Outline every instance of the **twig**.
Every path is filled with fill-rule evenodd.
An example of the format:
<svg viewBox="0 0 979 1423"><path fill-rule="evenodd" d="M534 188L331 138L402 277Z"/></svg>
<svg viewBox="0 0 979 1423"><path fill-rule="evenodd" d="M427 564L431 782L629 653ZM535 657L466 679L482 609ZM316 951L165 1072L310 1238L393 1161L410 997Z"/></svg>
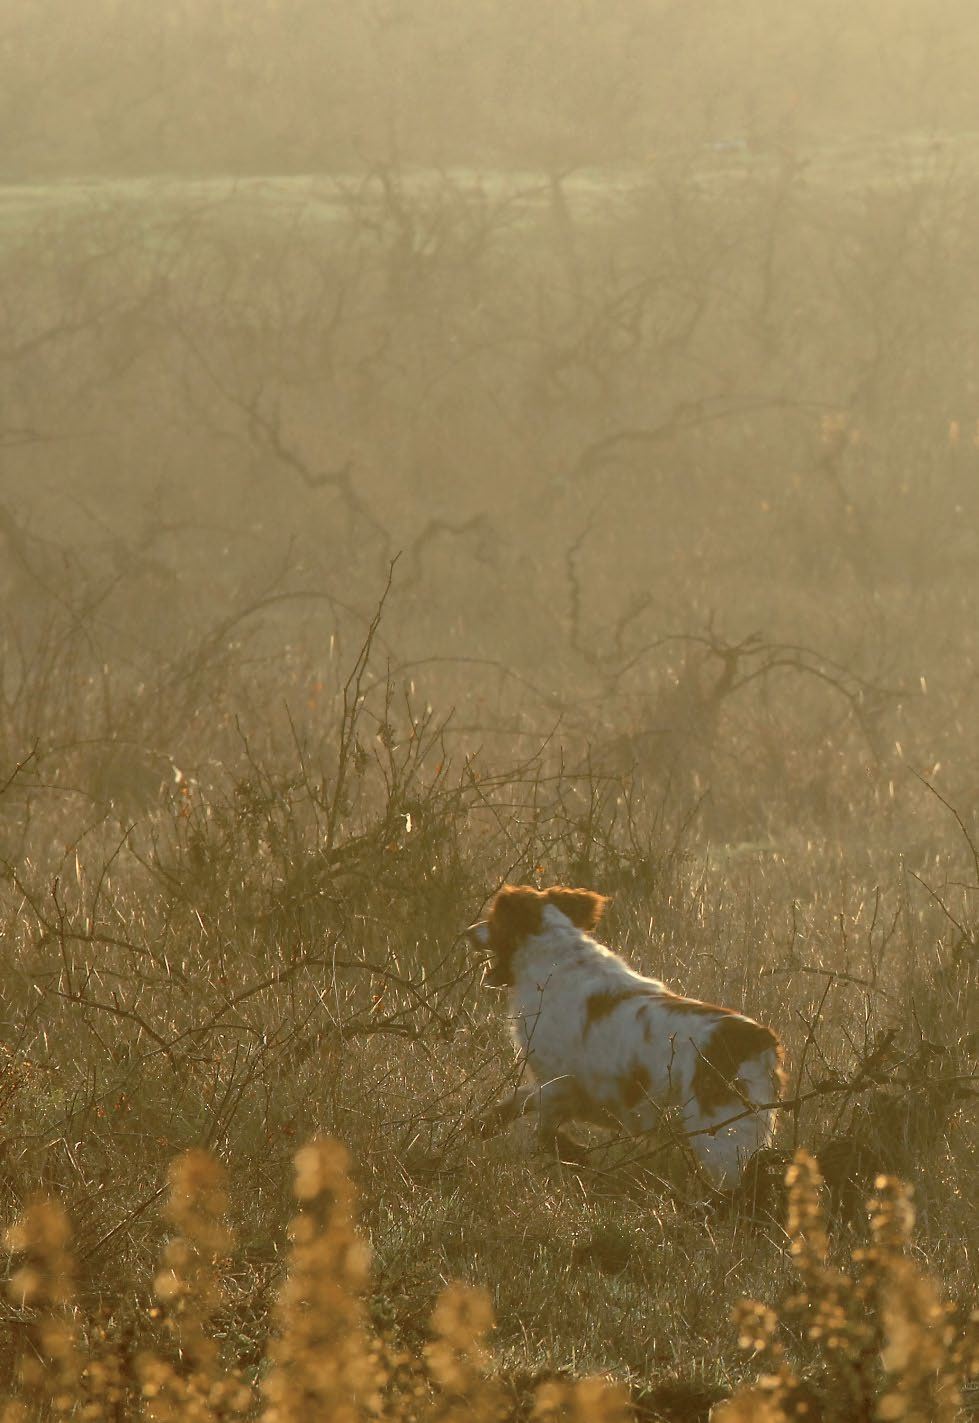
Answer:
<svg viewBox="0 0 979 1423"><path fill-rule="evenodd" d="M802 1100L800 1094L805 1066L810 1046L814 1043L816 1027L820 1020L827 997L836 979L834 972L828 979L818 1004L814 1018L807 1025L807 1035L801 1051L794 1095L793 1112L793 1149L797 1148L799 1136L799 1115Z"/></svg>

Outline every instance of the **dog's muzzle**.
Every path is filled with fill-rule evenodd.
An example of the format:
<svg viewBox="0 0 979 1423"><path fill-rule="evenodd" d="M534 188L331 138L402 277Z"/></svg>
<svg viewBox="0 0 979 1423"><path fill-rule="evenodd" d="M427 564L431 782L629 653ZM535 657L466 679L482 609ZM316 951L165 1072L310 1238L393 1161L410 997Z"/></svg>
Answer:
<svg viewBox="0 0 979 1423"><path fill-rule="evenodd" d="M484 986L495 988L509 987L509 983L499 963L491 959L485 962L483 968L483 982Z"/></svg>

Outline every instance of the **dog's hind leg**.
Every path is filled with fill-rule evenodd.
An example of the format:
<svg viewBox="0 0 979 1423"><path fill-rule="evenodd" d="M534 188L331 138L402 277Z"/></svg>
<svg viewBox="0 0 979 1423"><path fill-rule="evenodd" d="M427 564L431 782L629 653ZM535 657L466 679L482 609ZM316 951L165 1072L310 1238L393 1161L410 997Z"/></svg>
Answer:
<svg viewBox="0 0 979 1423"><path fill-rule="evenodd" d="M538 1113L538 1137L543 1148L565 1162L580 1162L584 1157L584 1148L573 1136L564 1130L565 1124L577 1117L590 1115L582 1110L581 1094L573 1078L564 1076L549 1080L536 1089L536 1102Z"/></svg>

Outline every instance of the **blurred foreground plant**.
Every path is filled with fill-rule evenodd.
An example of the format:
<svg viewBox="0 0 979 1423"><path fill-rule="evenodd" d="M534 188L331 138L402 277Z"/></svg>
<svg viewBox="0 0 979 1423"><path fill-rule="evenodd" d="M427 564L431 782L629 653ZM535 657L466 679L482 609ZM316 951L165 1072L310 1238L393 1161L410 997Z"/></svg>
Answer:
<svg viewBox="0 0 979 1423"><path fill-rule="evenodd" d="M431 1342L421 1350L402 1348L370 1328L363 1295L369 1279L369 1249L355 1228L355 1195L347 1150L334 1140L316 1138L295 1157L298 1211L289 1228L290 1249L275 1308L276 1333L267 1345L256 1391L227 1352L221 1319L227 1304L222 1272L234 1239L224 1220L227 1205L224 1169L203 1150L188 1151L171 1166L165 1215L175 1228L154 1283L166 1342L139 1355L130 1369L118 1341L88 1322L75 1299L69 1225L63 1209L49 1201L34 1201L6 1237L16 1256L6 1292L24 1340L14 1392L0 1415L2 1423L67 1415L88 1420L140 1418L157 1423L201 1423L246 1416L272 1423L352 1423L384 1417L401 1423L493 1423L515 1410L486 1346L494 1316L488 1293L454 1282L444 1288L433 1310ZM801 1151L790 1169L788 1228L801 1287L784 1305L783 1319L797 1351L809 1354L804 1369L791 1361L779 1315L756 1301L744 1301L735 1313L742 1343L767 1367L759 1382L713 1408L713 1423L775 1423L806 1418L858 1422L950 1423L960 1415L964 1384L979 1372L979 1312L961 1319L909 1256L913 1216L909 1186L882 1176L870 1205L871 1243L854 1253L852 1274L831 1264L816 1163ZM570 1381L550 1376L537 1386L530 1416L538 1423L621 1423L630 1413L624 1388L599 1376Z"/></svg>
<svg viewBox="0 0 979 1423"><path fill-rule="evenodd" d="M899 1419L909 1423L950 1423L961 1415L964 1383L979 1374L979 1311L957 1321L955 1308L941 1299L935 1282L921 1271L909 1254L914 1218L911 1187L891 1177L878 1176L875 1195L869 1203L871 1240L869 1246L852 1251L852 1273L831 1264L819 1169L814 1159L800 1149L787 1175L789 1196L787 1228L801 1288L785 1302L782 1321L776 1311L754 1300L743 1301L735 1313L742 1347L753 1351L766 1370L756 1386L743 1389L712 1411L712 1423L772 1423L816 1417L828 1423L858 1423ZM812 1346L812 1364L803 1372L789 1362L782 1326Z"/></svg>

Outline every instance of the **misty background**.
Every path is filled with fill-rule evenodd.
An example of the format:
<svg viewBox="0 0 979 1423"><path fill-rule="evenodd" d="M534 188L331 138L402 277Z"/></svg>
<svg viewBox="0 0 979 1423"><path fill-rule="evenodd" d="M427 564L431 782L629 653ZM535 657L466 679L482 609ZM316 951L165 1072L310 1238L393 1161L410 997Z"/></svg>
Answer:
<svg viewBox="0 0 979 1423"><path fill-rule="evenodd" d="M973 815L979 783L975 744L979 441L976 346L979 251L979 24L970 3L621 3L407 3L6 3L0 17L0 451L7 761L48 737L51 774L132 811L155 803L161 768L222 763L219 720L186 668L225 669L225 716L270 726L292 702L315 722L340 686L396 558L381 634L385 675L450 721L450 751L558 745L612 775L631 774L723 841L889 829L903 804L901 837L917 834L924 801L909 764Z"/></svg>

